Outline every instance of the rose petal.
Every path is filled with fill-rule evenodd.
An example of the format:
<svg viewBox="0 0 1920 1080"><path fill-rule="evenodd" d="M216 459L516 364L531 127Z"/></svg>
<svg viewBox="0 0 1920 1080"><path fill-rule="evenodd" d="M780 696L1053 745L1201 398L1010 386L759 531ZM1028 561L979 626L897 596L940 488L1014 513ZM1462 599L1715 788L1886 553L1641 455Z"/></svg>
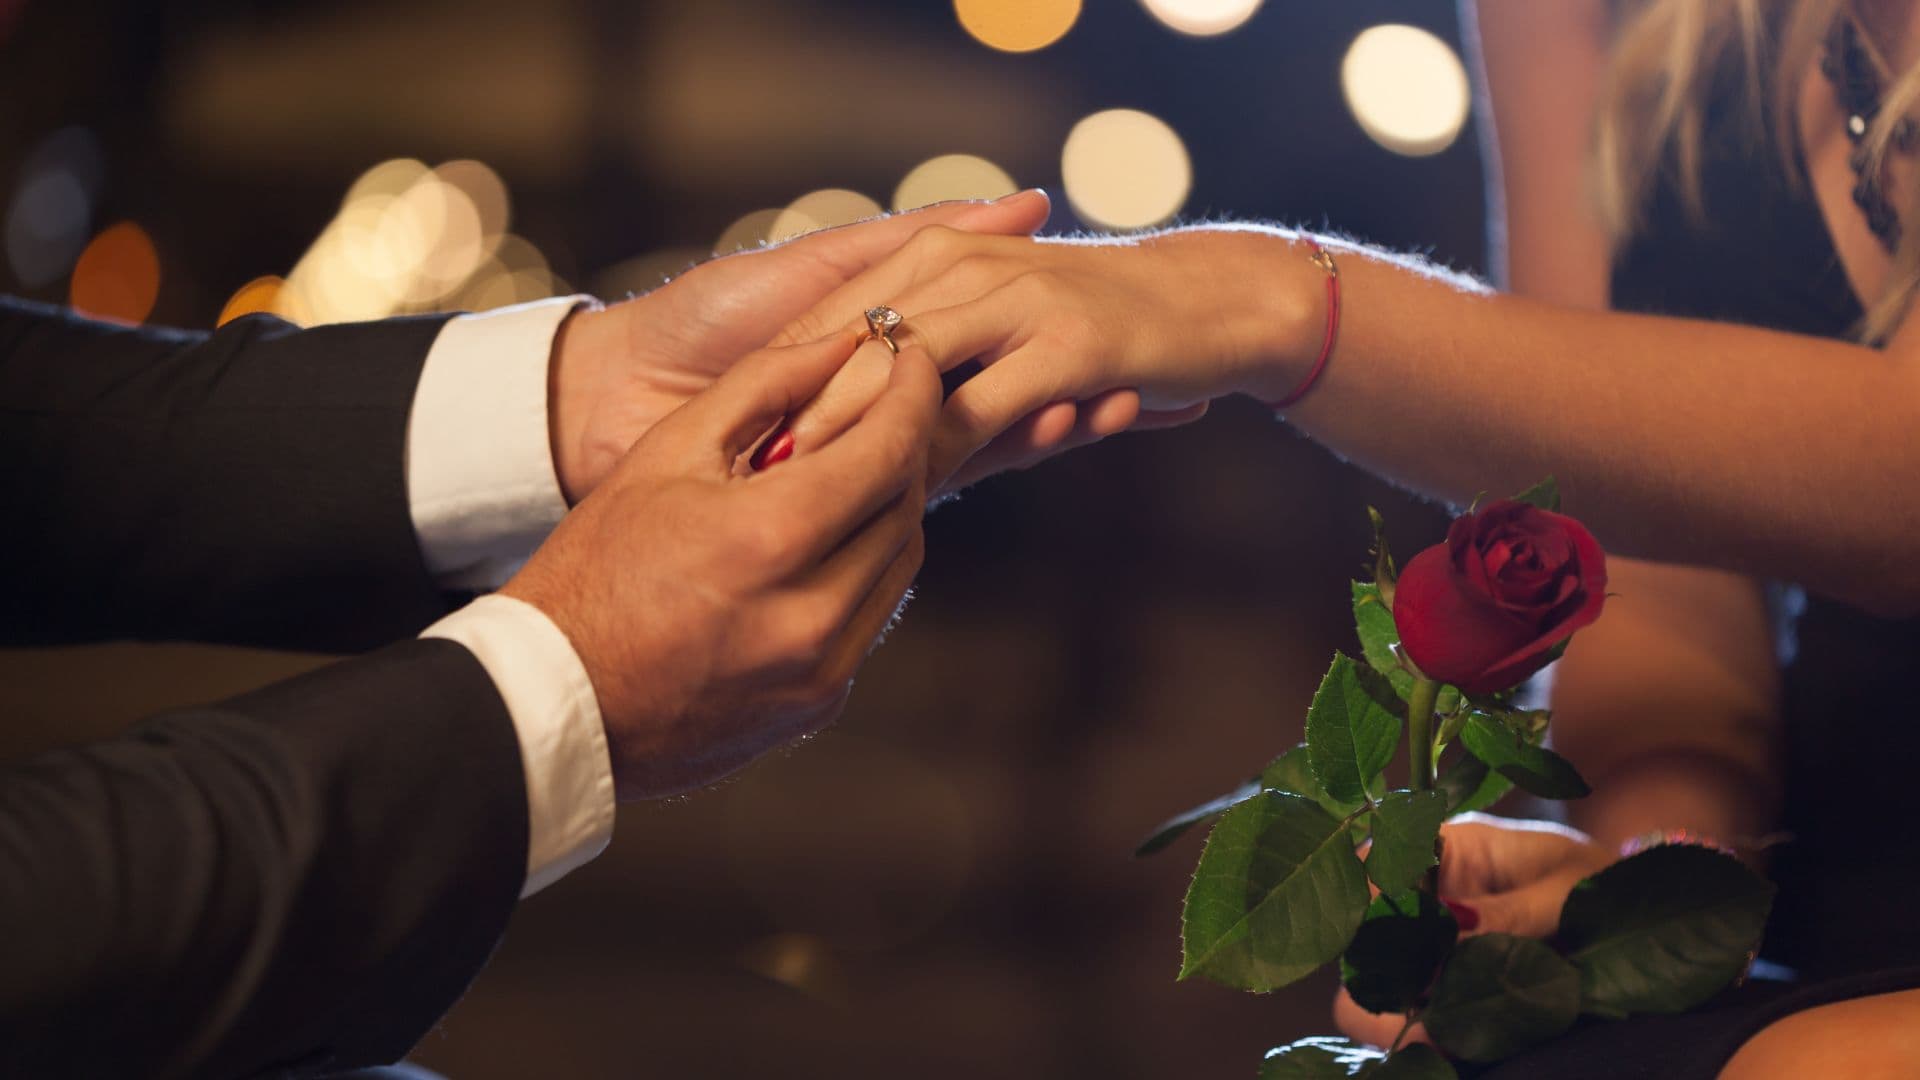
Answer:
<svg viewBox="0 0 1920 1080"><path fill-rule="evenodd" d="M1507 679L1503 687L1516 685L1545 665L1542 655L1598 619L1604 606L1607 580L1603 550L1587 530L1576 520L1553 514L1563 521L1572 548L1580 553L1578 576L1568 575L1573 587L1567 600L1571 610L1556 613L1549 625L1552 629L1533 642L1492 664L1484 677L1489 681Z"/></svg>
<svg viewBox="0 0 1920 1080"><path fill-rule="evenodd" d="M1446 543L1418 553L1401 574L1394 610L1403 645L1412 661L1428 675L1472 692L1493 692L1516 685L1545 665L1549 651L1598 617L1606 596L1605 555L1597 542L1577 520L1516 502L1501 501L1451 523Z"/></svg>
<svg viewBox="0 0 1920 1080"><path fill-rule="evenodd" d="M1403 569L1396 587L1394 613L1403 648L1426 676L1475 692L1486 689L1480 676L1489 668L1529 643L1538 634L1534 624L1514 617L1470 586L1470 579L1454 573L1446 548L1435 546L1418 553Z"/></svg>

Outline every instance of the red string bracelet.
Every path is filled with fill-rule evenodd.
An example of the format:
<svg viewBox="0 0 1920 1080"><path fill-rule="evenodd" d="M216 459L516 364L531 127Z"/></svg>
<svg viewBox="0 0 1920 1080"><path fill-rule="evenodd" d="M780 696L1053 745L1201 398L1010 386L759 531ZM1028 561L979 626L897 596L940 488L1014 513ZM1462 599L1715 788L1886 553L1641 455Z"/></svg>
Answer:
<svg viewBox="0 0 1920 1080"><path fill-rule="evenodd" d="M1270 406L1273 410L1283 410L1297 403L1311 390L1326 368L1337 339L1341 313L1341 284L1337 266L1331 254L1314 238L1307 236L1304 240L1309 250L1311 261L1326 273L1327 316L1324 337L1319 353L1309 372L1297 387L1284 398Z"/></svg>

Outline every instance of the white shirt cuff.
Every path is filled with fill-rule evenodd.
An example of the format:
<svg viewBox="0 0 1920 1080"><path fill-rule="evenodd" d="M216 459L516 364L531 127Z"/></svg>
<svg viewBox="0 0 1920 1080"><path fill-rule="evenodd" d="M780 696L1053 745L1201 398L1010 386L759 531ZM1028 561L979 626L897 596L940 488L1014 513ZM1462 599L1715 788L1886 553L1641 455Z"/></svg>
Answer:
<svg viewBox="0 0 1920 1080"><path fill-rule="evenodd" d="M506 704L519 740L529 809L529 851L523 897L531 895L601 853L611 839L617 801L608 748L594 690L584 666L563 632L540 610L511 596L484 596L426 629L420 636L455 641L473 653L487 671Z"/></svg>
<svg viewBox="0 0 1920 1080"><path fill-rule="evenodd" d="M547 395L553 340L565 316L590 297L562 297L458 317L446 322L426 357L410 413L406 470L411 514L427 565L443 588L486 590L504 583L568 510L551 459Z"/></svg>

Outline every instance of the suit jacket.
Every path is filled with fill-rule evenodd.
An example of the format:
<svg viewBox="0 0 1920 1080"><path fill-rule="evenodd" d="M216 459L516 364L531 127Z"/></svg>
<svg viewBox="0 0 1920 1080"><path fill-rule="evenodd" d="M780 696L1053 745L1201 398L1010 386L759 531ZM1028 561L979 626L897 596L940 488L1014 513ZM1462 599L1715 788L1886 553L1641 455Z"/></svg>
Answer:
<svg viewBox="0 0 1920 1080"><path fill-rule="evenodd" d="M236 1075L319 1072L399 1059L462 992L498 940L524 880L528 821L517 739L503 702L476 658L454 642L407 640L249 695L144 720L122 738L0 766L0 1076ZM51 308L0 298L0 644L48 644L117 638L197 640L342 651L409 638L450 606L424 566L405 497L405 437L413 390L441 319L402 320L301 330L267 317L239 320L211 335L100 325Z"/></svg>

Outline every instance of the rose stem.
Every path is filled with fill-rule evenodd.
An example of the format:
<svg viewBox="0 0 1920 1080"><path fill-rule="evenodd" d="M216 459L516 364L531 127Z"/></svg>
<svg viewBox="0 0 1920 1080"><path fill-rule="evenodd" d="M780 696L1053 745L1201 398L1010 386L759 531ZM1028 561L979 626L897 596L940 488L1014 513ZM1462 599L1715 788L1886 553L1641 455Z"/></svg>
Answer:
<svg viewBox="0 0 1920 1080"><path fill-rule="evenodd" d="M1433 790L1436 779L1433 733L1432 729L1435 707L1441 684L1429 678L1416 677L1408 698L1408 728L1411 788L1416 791ZM1435 844L1436 865L1427 872L1422 882L1424 891L1437 898L1439 894L1437 861L1441 851L1441 838L1436 835Z"/></svg>
<svg viewBox="0 0 1920 1080"><path fill-rule="evenodd" d="M1408 700L1409 725L1410 785L1416 791L1431 790L1435 783L1432 725L1440 684L1432 679L1418 678L1414 681Z"/></svg>

